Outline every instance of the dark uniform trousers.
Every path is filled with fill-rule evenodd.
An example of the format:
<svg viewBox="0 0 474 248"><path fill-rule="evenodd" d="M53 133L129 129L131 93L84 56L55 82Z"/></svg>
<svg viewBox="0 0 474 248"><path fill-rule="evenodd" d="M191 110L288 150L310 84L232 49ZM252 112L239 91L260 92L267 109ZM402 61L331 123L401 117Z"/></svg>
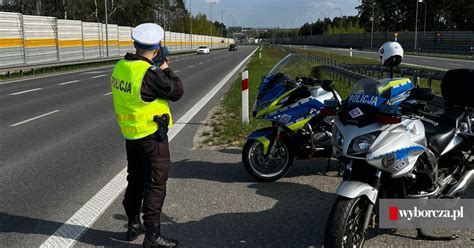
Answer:
<svg viewBox="0 0 474 248"><path fill-rule="evenodd" d="M147 137L139 140L126 140L127 159L128 161L127 170L128 174L127 178L128 184L123 202L126 214L131 219L138 215L143 202L143 219L145 224L160 224L160 217L166 193L166 185L170 168L170 159L169 144L167 140L160 142L155 137Z"/></svg>

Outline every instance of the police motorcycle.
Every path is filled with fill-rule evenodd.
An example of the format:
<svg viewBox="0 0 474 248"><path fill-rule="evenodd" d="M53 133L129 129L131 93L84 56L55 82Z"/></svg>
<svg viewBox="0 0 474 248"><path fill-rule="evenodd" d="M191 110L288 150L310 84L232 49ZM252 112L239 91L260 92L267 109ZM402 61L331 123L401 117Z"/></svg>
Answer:
<svg viewBox="0 0 474 248"><path fill-rule="evenodd" d="M272 126L257 130L249 134L242 153L242 159L244 166L248 173L258 180L267 182L276 181L287 173L292 165L294 158L305 159L331 155L331 133L332 117L323 117L319 112L325 100L333 99L333 94L324 90L320 86L320 81L312 78L306 77L291 79L294 73L291 68L296 68L301 61L295 56L290 54L278 63L262 80L253 110L253 116L270 121Z"/></svg>
<svg viewBox="0 0 474 248"><path fill-rule="evenodd" d="M343 181L336 190L337 197L329 216L325 232L324 247L360 247L364 244L367 228L375 226L377 208L374 208L380 198L460 198L474 177L474 164L470 158L473 152L474 136L472 128L474 116L470 108L474 107L474 101L470 95L474 90L474 72L470 70L453 70L446 73L441 85L443 98L447 107L439 112L433 113L427 109L426 102L435 97L430 89L416 88L408 78L390 78L378 80L364 79L353 85L351 94L342 104L327 102L328 107L338 106L338 111L334 120L332 139L334 155L348 163L343 174ZM387 42L379 50L383 65L392 67L400 64L404 52L399 43ZM427 239L452 239L456 236L442 237L429 236L418 229L418 238ZM321 85L328 91L335 88L331 83Z"/></svg>

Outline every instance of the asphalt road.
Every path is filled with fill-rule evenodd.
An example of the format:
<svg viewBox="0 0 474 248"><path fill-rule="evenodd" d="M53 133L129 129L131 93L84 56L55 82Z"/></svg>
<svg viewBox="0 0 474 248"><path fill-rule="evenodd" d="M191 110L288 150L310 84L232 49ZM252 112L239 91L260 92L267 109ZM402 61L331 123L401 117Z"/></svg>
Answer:
<svg viewBox="0 0 474 248"><path fill-rule="evenodd" d="M110 74L111 67L89 71L0 85L0 129L1 141L0 157L0 246L32 247L40 245L46 240L126 166L124 143L116 126L107 78ZM162 230L165 235L179 239L183 247L321 247L327 218L335 197L334 193L341 179L332 173L323 174L327 160L296 161L288 176L275 183L257 183L242 169L240 149L206 150L193 150L193 138L201 123L226 90L230 84L226 84L188 123L171 141L172 167L162 221ZM242 46L238 52L218 51L206 56L187 55L172 59L172 67L182 79L185 85L185 98L172 106L175 121L180 118L199 101L215 85L254 49ZM141 247L142 237L131 243L125 241L126 219L121 203L122 197L122 193L98 217L93 224L75 244L80 247L86 246ZM462 238L451 242L427 242L414 239L414 230L400 230L395 233L371 231L366 245L373 247L402 246L447 246L472 247L473 230L430 231L435 234L456 233ZM25 120L48 113L52 114L16 126L10 127ZM472 186L466 197L474 197ZM19 94L15 93L38 88L42 89Z"/></svg>
<svg viewBox="0 0 474 248"><path fill-rule="evenodd" d="M430 69L440 69L444 70L455 69L463 68L474 69L474 60L464 60L444 58L422 56L410 55L404 55L402 64L409 65L413 65L422 66L426 67ZM322 47L316 46L307 46L306 48L310 50L328 51L340 54L349 55L349 49L339 48ZM360 51L353 48L353 56L374 59L379 60L378 53L370 51ZM304 48L304 46L297 45L292 47Z"/></svg>
<svg viewBox="0 0 474 248"><path fill-rule="evenodd" d="M69 73L61 75L18 81L11 83L0 82L0 149L0 246L11 245L22 247L39 245L57 230L58 226L50 223L63 223L119 172L126 166L125 147L117 126L113 111L112 99L109 80L113 68L109 66L86 71ZM176 121L243 60L255 47L242 47L236 52L230 52L226 50L212 51L210 55L183 55L171 58L170 66L183 81L185 90L183 100L170 104Z"/></svg>

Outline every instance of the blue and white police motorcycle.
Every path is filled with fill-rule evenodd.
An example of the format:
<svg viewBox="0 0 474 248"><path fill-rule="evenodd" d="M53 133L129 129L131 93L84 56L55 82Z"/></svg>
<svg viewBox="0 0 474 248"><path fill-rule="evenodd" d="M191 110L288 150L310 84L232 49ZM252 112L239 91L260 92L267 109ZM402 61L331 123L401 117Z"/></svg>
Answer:
<svg viewBox="0 0 474 248"><path fill-rule="evenodd" d="M351 93L347 99L341 103L335 104L328 102L327 106L339 106L334 122L332 138L334 155L347 163L343 176L343 181L336 191L337 197L328 219L325 234L324 247L360 247L364 244L367 227L375 225L377 203L379 198L458 198L462 196L474 176L474 166L470 158L473 150L474 139L472 129L473 115L470 108L474 107L473 97L469 95L474 91L474 72L470 70L453 70L446 73L441 86L446 108L436 113L428 112L426 102L434 97L431 89L418 88L407 78L390 78L380 80L364 79L354 84ZM387 42L381 47L380 52L383 65L392 67L400 64L403 56L403 50L397 42ZM443 238L429 236L418 230L419 238ZM322 87L329 91L334 88L332 84L326 84Z"/></svg>
<svg viewBox="0 0 474 248"><path fill-rule="evenodd" d="M295 69L302 64L302 59L290 54L279 62L262 80L253 111L254 117L268 120L270 125L264 128L256 130L248 135L247 139L242 152L242 159L244 167L251 176L260 181L270 182L275 181L286 175L292 165L294 158L305 159L328 157L332 154L331 138L332 116L325 116L320 113L320 109L325 106L323 101L340 97L335 93L327 92L320 87L321 81L308 77L300 77Z"/></svg>

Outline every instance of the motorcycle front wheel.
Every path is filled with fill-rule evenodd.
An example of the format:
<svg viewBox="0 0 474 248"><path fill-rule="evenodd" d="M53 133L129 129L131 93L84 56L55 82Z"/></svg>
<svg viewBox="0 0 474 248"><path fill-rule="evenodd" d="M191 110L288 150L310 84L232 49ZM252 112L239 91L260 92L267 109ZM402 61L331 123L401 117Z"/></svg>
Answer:
<svg viewBox="0 0 474 248"><path fill-rule="evenodd" d="M365 230L363 230L363 224L368 205L367 199L363 197L359 197L351 199L340 196L338 196L331 210L326 226L324 243L324 247L328 248L357 247L362 247L365 241Z"/></svg>
<svg viewBox="0 0 474 248"><path fill-rule="evenodd" d="M283 140L278 140L273 153L266 156L264 153L264 148L263 144L256 140L250 139L245 143L242 154L242 160L245 168L249 174L259 181L266 182L272 182L281 178L287 174L292 165L294 156L293 155Z"/></svg>

